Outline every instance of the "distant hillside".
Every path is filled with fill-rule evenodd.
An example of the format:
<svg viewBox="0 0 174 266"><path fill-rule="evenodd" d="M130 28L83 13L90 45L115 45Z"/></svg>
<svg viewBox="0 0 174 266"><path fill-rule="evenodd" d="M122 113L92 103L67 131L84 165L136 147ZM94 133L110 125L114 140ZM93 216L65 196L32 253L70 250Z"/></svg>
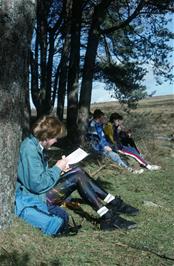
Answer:
<svg viewBox="0 0 174 266"><path fill-rule="evenodd" d="M148 109L148 111L159 112L166 111L171 113L174 112L174 93L173 95L157 96L150 97L139 101L136 111L144 111ZM115 100L115 101L106 102L96 103L91 104L91 109L92 113L96 108L99 108L105 111L106 112L122 111L122 108L119 102Z"/></svg>
<svg viewBox="0 0 174 266"><path fill-rule="evenodd" d="M165 96L156 96L147 98L140 101L139 101L137 109L133 110L131 110L131 116L129 117L134 117L138 114L137 118L135 118L139 124L139 120L141 120L141 126L146 123L148 123L150 128L153 129L154 134L159 134L165 136L174 136L174 95L167 95ZM91 105L91 110L92 112L97 108L101 109L105 114L109 116L111 112L118 112L122 114L125 120L127 117L127 113L125 113L124 108L120 105L118 101L113 101L111 102L96 103Z"/></svg>
<svg viewBox="0 0 174 266"><path fill-rule="evenodd" d="M140 101L139 101L137 109L136 109L132 112L144 112L144 111L156 113L166 113L170 114L174 113L174 93L173 95L159 96L155 96L144 99ZM99 103L95 103L91 104L91 112L98 108L102 110L107 113L116 112L124 112L123 108L122 107L119 102L115 100L116 101L103 102ZM32 116L35 116L36 114L35 110L33 108L32 110ZM56 109L55 108L53 112L56 113ZM66 108L65 110L65 117L66 115Z"/></svg>

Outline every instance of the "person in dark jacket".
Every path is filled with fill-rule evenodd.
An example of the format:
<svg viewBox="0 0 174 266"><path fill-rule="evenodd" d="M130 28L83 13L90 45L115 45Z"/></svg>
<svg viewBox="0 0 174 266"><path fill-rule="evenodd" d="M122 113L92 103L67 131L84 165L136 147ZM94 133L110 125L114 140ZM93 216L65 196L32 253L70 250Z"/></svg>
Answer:
<svg viewBox="0 0 174 266"><path fill-rule="evenodd" d="M115 145L117 151L121 154L132 157L133 158L142 166L149 170L159 170L160 166L150 164L144 159L136 145L134 140L132 137L132 133L130 129L126 129L123 124L123 117L119 114L115 112L110 115L110 119L108 124L105 126L104 131L107 138L112 145Z"/></svg>
<svg viewBox="0 0 174 266"><path fill-rule="evenodd" d="M46 235L57 235L63 233L67 227L68 221L68 213L61 207L57 205L57 201L66 199L76 190L78 191L84 201L90 205L99 215L100 227L101 230L125 229L131 229L137 227L134 222L126 220L119 216L119 213L124 213L132 215L136 215L139 210L127 204L119 197L111 194L100 187L79 167L69 168L68 161L65 156L56 162L52 167L48 167L48 163L44 151L52 146L62 134L64 126L59 120L59 119L53 116L45 116L36 121L36 122L32 128L32 134L23 141L20 147L17 174L15 210L17 215L35 227L40 228Z"/></svg>

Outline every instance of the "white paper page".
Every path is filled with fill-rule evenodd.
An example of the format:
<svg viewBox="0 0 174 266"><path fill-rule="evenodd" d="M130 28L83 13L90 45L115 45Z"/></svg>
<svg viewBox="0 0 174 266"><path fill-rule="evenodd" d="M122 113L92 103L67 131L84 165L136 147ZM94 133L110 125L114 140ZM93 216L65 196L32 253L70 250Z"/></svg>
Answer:
<svg viewBox="0 0 174 266"><path fill-rule="evenodd" d="M75 164L79 162L85 158L85 157L89 155L89 154L84 151L83 149L79 148L77 149L66 157L67 160L69 165Z"/></svg>

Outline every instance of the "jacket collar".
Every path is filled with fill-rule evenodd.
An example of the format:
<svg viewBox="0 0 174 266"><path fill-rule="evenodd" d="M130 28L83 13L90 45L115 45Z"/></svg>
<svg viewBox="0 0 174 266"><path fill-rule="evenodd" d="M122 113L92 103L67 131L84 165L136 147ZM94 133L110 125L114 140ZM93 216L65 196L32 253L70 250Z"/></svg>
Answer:
<svg viewBox="0 0 174 266"><path fill-rule="evenodd" d="M43 148L40 144L39 141L34 135L30 134L29 138L30 138L37 148L38 152L43 153Z"/></svg>

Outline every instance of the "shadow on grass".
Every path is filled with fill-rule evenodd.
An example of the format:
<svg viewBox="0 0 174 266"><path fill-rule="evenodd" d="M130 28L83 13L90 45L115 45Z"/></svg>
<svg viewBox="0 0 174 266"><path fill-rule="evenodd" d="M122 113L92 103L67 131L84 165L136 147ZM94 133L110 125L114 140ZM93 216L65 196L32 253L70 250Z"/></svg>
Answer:
<svg viewBox="0 0 174 266"><path fill-rule="evenodd" d="M98 219L89 214L88 212L84 211L84 210L82 207L78 206L78 207L68 206L68 209L72 210L76 215L77 213L80 217L84 218L89 222L93 224L94 224L98 223ZM79 199L74 199L72 200L77 200L79 203ZM83 201L82 203L84 203Z"/></svg>
<svg viewBox="0 0 174 266"><path fill-rule="evenodd" d="M29 261L30 259L28 254L27 253L21 254L20 254L16 251L10 252L6 251L3 247L3 249L1 249L0 254L0 265L3 266L8 265L8 266L12 265L17 266L25 266L29 265Z"/></svg>
<svg viewBox="0 0 174 266"><path fill-rule="evenodd" d="M17 251L10 252L5 250L4 248L1 248L0 253L0 265L3 266L29 266L31 265L29 253L28 255L27 253L21 254ZM63 264L61 263L60 262L57 258L49 262L49 265L54 266L60 266ZM47 265L45 262L40 262L40 264L38 264L42 266Z"/></svg>
<svg viewBox="0 0 174 266"><path fill-rule="evenodd" d="M109 190L113 188L113 183L106 180L102 180L99 178L98 177L95 181L93 178L90 178L94 183L102 189L108 192L109 192Z"/></svg>

